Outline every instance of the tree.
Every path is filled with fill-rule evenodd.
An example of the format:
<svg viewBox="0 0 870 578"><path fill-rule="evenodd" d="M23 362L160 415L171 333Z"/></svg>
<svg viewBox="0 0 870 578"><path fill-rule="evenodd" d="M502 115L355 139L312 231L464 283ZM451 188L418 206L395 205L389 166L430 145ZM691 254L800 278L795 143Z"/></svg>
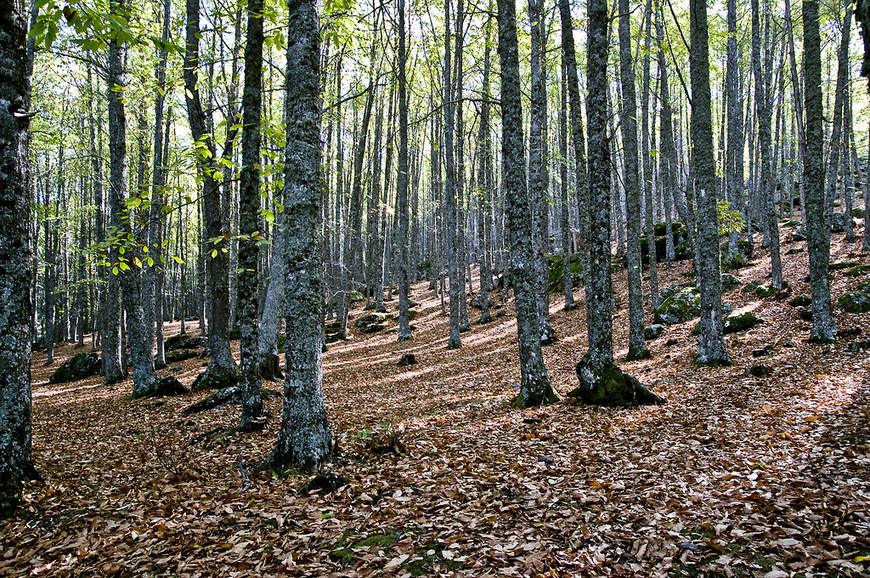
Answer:
<svg viewBox="0 0 870 578"><path fill-rule="evenodd" d="M723 334L719 245L715 164L713 145L711 97L710 89L708 31L706 0L690 0L690 31L691 45L690 72L692 96L691 111L692 169L697 200L697 240L696 267L701 300L700 332L699 346L695 361L699 365L731 365L731 360L726 350Z"/></svg>
<svg viewBox="0 0 870 578"><path fill-rule="evenodd" d="M406 70L407 66L406 41L405 8L404 0L398 0L398 59L399 139L397 189L396 195L397 231L396 237L397 269L399 296L399 320L398 341L406 341L412 338L409 320L409 298L410 286L409 263L409 197L408 193L409 179L408 140L408 103Z"/></svg>
<svg viewBox="0 0 870 578"><path fill-rule="evenodd" d="M526 182L523 142L522 114L515 9L514 0L498 0L498 49L501 67L502 140L503 183L509 234L511 280L514 287L521 374L520 392L512 403L521 408L556 402L561 398L552 387L544 364L539 331L540 327L537 313L535 267L532 243L532 225L530 200Z"/></svg>
<svg viewBox="0 0 870 578"><path fill-rule="evenodd" d="M829 279L830 234L825 217L825 177L823 159L824 132L823 127L823 104L821 84L821 44L819 28L818 0L804 0L802 4L802 15L804 31L804 73L805 77L804 106L806 113L806 152L804 162L804 182L806 219L812 306L812 322L811 339L821 343L833 342L837 335L835 323L832 314Z"/></svg>
<svg viewBox="0 0 870 578"><path fill-rule="evenodd" d="M320 126L321 122L320 81L320 38L319 21L315 0L290 0L289 5L285 108L285 117L288 123L285 156L284 209L287 213L286 282L286 367L282 423L275 446L265 465L282 470L292 466L315 468L331 456L331 435L327 420L322 387L322 346L323 332L322 275L320 222L321 216Z"/></svg>
<svg viewBox="0 0 870 578"><path fill-rule="evenodd" d="M259 326L257 312L257 293L259 256L260 222L259 170L260 162L260 129L262 98L261 92L263 51L263 0L249 0L247 6L248 19L243 96L242 163L239 191L239 222L241 241L239 248L238 298L240 337L240 374L242 390L242 411L238 429L244 431L261 430L264 424L261 389L259 349Z"/></svg>
<svg viewBox="0 0 870 578"><path fill-rule="evenodd" d="M39 477L31 461L31 325L32 305L30 292L24 289L30 285L31 267L31 230L30 196L27 189L28 175L28 154L30 114L30 80L27 68L27 14L23 0L0 0L0 61L5 63L0 69L0 150L0 237L0 332L4 343L0 350L0 432L0 515L7 514L21 498L22 482Z"/></svg>
<svg viewBox="0 0 870 578"><path fill-rule="evenodd" d="M635 88L635 77L631 53L630 14L628 0L619 0L619 18L620 76L622 91L622 111L621 120L624 157L627 224L627 249L626 253L629 309L629 345L628 360L646 359L650 355L645 340L641 257L640 244L641 222L641 192L638 174L638 157L637 112ZM652 244L649 249L651 255L656 251Z"/></svg>

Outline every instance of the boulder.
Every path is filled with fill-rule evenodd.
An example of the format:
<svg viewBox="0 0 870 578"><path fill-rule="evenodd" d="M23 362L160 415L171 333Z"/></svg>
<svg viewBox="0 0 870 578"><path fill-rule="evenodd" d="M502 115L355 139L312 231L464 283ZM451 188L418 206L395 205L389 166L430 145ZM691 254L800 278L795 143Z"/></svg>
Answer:
<svg viewBox="0 0 870 578"><path fill-rule="evenodd" d="M361 333L366 334L370 334L378 332L383 330L386 326L384 324L372 323L374 324L367 325L361 329Z"/></svg>
<svg viewBox="0 0 870 578"><path fill-rule="evenodd" d="M851 216L844 213L834 213L831 217L831 231L834 233L841 233L845 232L848 224L851 220L851 227L854 229L856 225Z"/></svg>
<svg viewBox="0 0 870 578"><path fill-rule="evenodd" d="M857 277L865 275L870 271L870 264L860 265L856 265L852 267L843 273L846 276L853 277Z"/></svg>
<svg viewBox="0 0 870 578"><path fill-rule="evenodd" d="M167 339L164 343L164 348L166 352L182 349L194 349L206 347L206 337L195 337L185 334L179 334Z"/></svg>
<svg viewBox="0 0 870 578"><path fill-rule="evenodd" d="M754 315L752 312L743 312L745 313L730 315L726 317L723 324L723 334L729 334L741 331L747 330L759 324L763 323L763 320Z"/></svg>
<svg viewBox="0 0 870 578"><path fill-rule="evenodd" d="M687 287L681 289L668 297L665 300L654 312L655 322L670 325L686 322L700 315L700 293L698 289L693 287Z"/></svg>
<svg viewBox="0 0 870 578"><path fill-rule="evenodd" d="M855 292L845 293L837 299L838 306L845 311L849 313L853 313L857 314L870 312L870 295L863 292L857 291Z"/></svg>
<svg viewBox="0 0 870 578"><path fill-rule="evenodd" d="M664 326L660 324L653 324L644 328L644 335L646 340L653 340L661 336L665 330Z"/></svg>
<svg viewBox="0 0 870 578"><path fill-rule="evenodd" d="M99 357L93 353L79 353L69 358L49 377L49 384L63 383L75 381L99 374L101 367L101 362Z"/></svg>
<svg viewBox="0 0 870 578"><path fill-rule="evenodd" d="M365 333L365 328L374 324L382 324L387 320L388 316L387 314L378 312L369 312L362 316L355 323L355 327L362 329Z"/></svg>
<svg viewBox="0 0 870 578"><path fill-rule="evenodd" d="M732 290L739 286L740 282L739 278L733 274L725 273L721 275L721 287L723 292L727 292Z"/></svg>
<svg viewBox="0 0 870 578"><path fill-rule="evenodd" d="M153 387L139 397L147 398L171 396L183 395L189 393L189 390L180 383L177 378L170 376L159 378Z"/></svg>
<svg viewBox="0 0 870 578"><path fill-rule="evenodd" d="M802 296L797 296L792 299L788 302L790 306L795 307L806 307L811 305L811 299L809 296L801 295Z"/></svg>
<svg viewBox="0 0 870 578"><path fill-rule="evenodd" d="M165 351L165 358L168 363L176 363L188 359L196 357L200 355L200 351L192 349L174 349Z"/></svg>
<svg viewBox="0 0 870 578"><path fill-rule="evenodd" d="M397 365L400 367L403 367L413 365L417 363L415 355L410 353L407 353L402 355Z"/></svg>
<svg viewBox="0 0 870 578"><path fill-rule="evenodd" d="M773 372L769 367L762 365L754 365L749 368L749 373L753 376L761 378L767 377Z"/></svg>
<svg viewBox="0 0 870 578"><path fill-rule="evenodd" d="M810 309L801 309L798 313L798 318L804 321L811 322L813 317L812 310Z"/></svg>

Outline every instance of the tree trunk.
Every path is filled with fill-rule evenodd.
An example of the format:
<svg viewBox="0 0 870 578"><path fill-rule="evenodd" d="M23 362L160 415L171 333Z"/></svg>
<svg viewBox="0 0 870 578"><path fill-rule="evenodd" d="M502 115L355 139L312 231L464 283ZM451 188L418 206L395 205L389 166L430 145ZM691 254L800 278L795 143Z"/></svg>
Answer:
<svg viewBox="0 0 870 578"><path fill-rule="evenodd" d="M0 0L0 61L7 63L0 68L0 100L5 103L0 109L0 207L0 291L3 313L0 317L0 333L3 337L3 346L0 351L0 433L0 504L0 516L10 512L21 498L22 482L39 476L32 465L31 448L31 330L32 301L28 288L31 275L31 217L30 210L31 196L28 190L28 161L30 89L26 50L27 32L27 16L24 2L20 0Z"/></svg>
<svg viewBox="0 0 870 578"><path fill-rule="evenodd" d="M671 230L673 198L673 193L676 189L677 183L675 170L676 156L673 133L673 120L670 97L667 62L665 58L663 31L661 12L657 9L655 22L658 52L657 61L660 78L660 96L661 108L659 128L662 152L660 159L659 171L662 184L666 228L665 261L669 264L675 260L675 249ZM689 224L684 221L684 225L688 231ZM654 250L651 245L650 251Z"/></svg>
<svg viewBox="0 0 870 578"><path fill-rule="evenodd" d="M457 228L456 215L457 196L456 173L454 159L454 112L450 38L450 0L445 0L445 40L443 114L444 132L444 149L446 172L445 178L444 229L444 237L449 274L449 326L448 349L461 348L460 323L460 295L462 291L462 264L459 260L459 251L456 232Z"/></svg>
<svg viewBox="0 0 870 578"><path fill-rule="evenodd" d="M645 11L645 21L643 64L643 84L641 96L641 152L643 175L642 181L644 200L644 213L645 231L649 253L649 284L651 299L651 309L656 309L660 303L657 256L655 248L654 215L654 185L652 160L650 150L650 131L649 127L650 105L650 78L651 42L652 4L651 0L647 0Z"/></svg>
<svg viewBox="0 0 870 578"><path fill-rule="evenodd" d="M240 332L240 376L242 396L242 408L238 430L249 431L262 429L265 423L263 411L258 342L259 338L259 326L257 312L257 296L259 256L259 241L264 239L259 223L260 203L260 127L262 100L261 90L263 57L263 0L248 0L247 6L248 26L244 57L245 63L244 72L242 134L242 164L239 189L239 224L240 240L238 252L238 317Z"/></svg>
<svg viewBox="0 0 870 578"><path fill-rule="evenodd" d="M567 66L563 59L561 68L562 76L562 82L560 94L559 140L560 216L560 223L563 261L562 265L563 287L565 298L565 310L570 311L576 308L573 293L573 280L570 265L572 254L571 234L569 220L569 172L568 167L569 163L568 154L568 93Z"/></svg>
<svg viewBox="0 0 870 578"><path fill-rule="evenodd" d="M512 403L520 408L552 403L561 399L550 383L542 354L536 303L535 265L532 242L531 204L527 190L523 146L522 112L515 9L514 0L498 0L498 47L501 69L502 139L503 185L505 191L506 213L510 230L510 277L514 287L521 374L520 392Z"/></svg>
<svg viewBox="0 0 870 578"><path fill-rule="evenodd" d="M490 86L491 58L490 25L491 19L487 18L485 29L483 80L483 101L480 106L480 123L478 141L479 152L478 167L478 199L479 203L478 220L478 229L481 246L479 253L480 294L478 299L481 311L479 323L487 323L492 321L490 309L492 303L488 294L492 289L492 236L493 232L492 221L492 147L490 128Z"/></svg>
<svg viewBox="0 0 870 578"><path fill-rule="evenodd" d="M630 13L628 0L619 0L619 23L618 27L620 54L620 77L622 92L622 114L621 121L624 158L624 179L626 195L627 237L627 250L626 254L629 310L629 349L627 357L628 361L648 358L650 354L646 344L644 333L644 318L641 253L640 248L641 220L641 197L642 193L638 176L638 159L637 110L635 86L635 77L631 54ZM654 242L650 247L650 254L655 254Z"/></svg>
<svg viewBox="0 0 870 578"><path fill-rule="evenodd" d="M321 121L320 86L320 32L316 3L312 0L290 0L289 7L285 114L288 124L285 157L284 209L288 214L286 299L286 370L282 424L275 447L267 461L269 466L281 470L294 466L316 468L330 457L331 449L331 435L327 420L322 387L322 359L323 319L320 221L321 215L320 127Z"/></svg>
<svg viewBox="0 0 870 578"><path fill-rule="evenodd" d="M692 169L697 200L697 221L698 230L696 267L701 298L700 341L695 363L702 365L730 365L731 361L725 347L723 331L720 266L715 165L713 147L711 98L710 94L707 8L705 0L690 0L691 64L690 68L692 99L691 115Z"/></svg>
<svg viewBox="0 0 870 578"><path fill-rule="evenodd" d="M804 68L806 83L804 92L806 116L806 154L804 160L804 177L805 205L810 277L812 296L812 323L811 340L826 343L836 341L837 332L832 313L829 279L830 232L825 220L825 176L823 160L824 131L823 126L823 105L821 83L821 46L819 26L818 0L804 0L802 4L802 14L804 33Z"/></svg>
<svg viewBox="0 0 870 578"><path fill-rule="evenodd" d="M126 44L116 39L109 43L108 106L109 118L110 176L110 197L111 223L118 237L110 253L113 269L117 268L122 290L133 373L133 398L142 397L153 393L159 385L154 371L153 359L142 307L139 266L120 254L119 248L133 236L131 222L126 209L127 187L126 132L125 104L122 98L123 93L118 87L125 87ZM110 9L114 15L125 10L124 0L110 2Z"/></svg>
<svg viewBox="0 0 870 578"><path fill-rule="evenodd" d="M398 88L399 130L398 171L397 177L396 204L397 233L395 238L397 259L396 269L398 281L399 297L398 342L412 339L409 318L409 295L410 291L409 258L409 204L408 115L408 104L406 70L407 66L406 41L405 6L404 0L398 0Z"/></svg>

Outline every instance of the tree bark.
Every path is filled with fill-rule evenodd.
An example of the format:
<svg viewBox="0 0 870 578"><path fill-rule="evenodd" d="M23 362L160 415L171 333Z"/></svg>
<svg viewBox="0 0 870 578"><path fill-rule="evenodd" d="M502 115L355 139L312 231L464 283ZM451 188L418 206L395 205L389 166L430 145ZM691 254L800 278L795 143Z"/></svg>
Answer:
<svg viewBox="0 0 870 578"><path fill-rule="evenodd" d="M544 363L540 339L535 288L535 266L532 243L531 205L527 188L523 147L522 111L516 25L515 4L513 0L498 0L498 49L501 67L502 143L503 185L505 192L506 214L510 231L510 277L514 287L521 374L520 392L512 403L521 408L556 402L560 397L552 387Z"/></svg>
<svg viewBox="0 0 870 578"><path fill-rule="evenodd" d="M826 343L835 341L837 334L835 323L832 314L830 288L828 277L830 252L830 232L825 220L825 176L823 160L824 133L823 128L823 105L821 83L821 44L819 26L818 0L804 0L802 4L802 14L804 33L804 71L806 83L804 93L806 116L806 152L804 160L804 184L810 279L812 296L812 321L811 340Z"/></svg>
<svg viewBox="0 0 870 578"><path fill-rule="evenodd" d="M32 308L31 295L27 289L31 279L31 230L30 195L28 189L28 152L30 113L30 80L27 68L27 15L24 0L0 0L0 59L4 64L0 69L0 150L0 244L0 362L0 447L0 516L10 512L21 498L22 482L39 477L32 464L31 443L31 324Z"/></svg>
<svg viewBox="0 0 870 578"><path fill-rule="evenodd" d="M323 330L322 275L320 223L321 215L320 127L321 121L320 84L320 33L316 2L312 0L290 0L289 7L285 115L288 123L285 159L284 207L288 214L286 299L286 370L282 424L275 447L267 461L268 466L282 470L292 466L316 468L331 456L331 435L327 420L322 387L322 348Z"/></svg>
<svg viewBox="0 0 870 578"><path fill-rule="evenodd" d="M701 301L700 338L695 363L702 365L730 365L731 361L725 347L723 332L717 205L715 162L713 150L712 117L709 72L709 57L707 11L706 0L690 0L690 25L691 51L690 70L692 97L691 118L692 156L692 169L697 201L697 220L698 232L696 262Z"/></svg>

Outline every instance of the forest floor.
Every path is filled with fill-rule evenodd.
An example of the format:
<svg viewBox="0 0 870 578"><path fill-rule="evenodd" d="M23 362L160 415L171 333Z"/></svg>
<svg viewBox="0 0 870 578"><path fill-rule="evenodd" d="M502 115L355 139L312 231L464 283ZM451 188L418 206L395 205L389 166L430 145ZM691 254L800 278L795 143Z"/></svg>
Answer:
<svg viewBox="0 0 870 578"><path fill-rule="evenodd" d="M69 344L58 348L54 367L44 367L45 353L35 353L33 365L33 448L35 464L46 482L29 484L17 518L0 522L0 575L367 576L371 575L576 576L784 576L867 575L870 571L870 357L865 349L850 353L848 344L868 339L870 314L852 315L834 307L838 329L860 331L831 345L808 344L809 326L787 302L732 290L723 299L737 311L753 311L766 321L753 329L725 337L734 366L715 369L694 367L694 321L668 327L663 336L649 342L653 358L627 364L627 303L624 271L614 277L621 305L613 320L619 364L669 401L661 407L606 409L564 402L523 412L508 406L520 377L511 300L496 312L496 321L464 332L462 349L446 350L447 319L424 283L414 287L413 296L419 303L413 342L395 343L394 320L386 331L330 345L324 356L324 388L330 422L341 453L328 468L349 482L331 495L297 495L311 473L277 478L255 469L272 448L280 424L281 398L267 400L270 419L263 433L236 435L229 431L238 421L237 405L184 418L180 411L207 394L131 402L131 382L105 387L99 378L49 386L48 374L77 350ZM550 378L562 394L576 386L574 366L585 350L584 310L563 311L563 298L554 296L550 310L559 341L544 349ZM808 295L806 252L784 256L784 273L794 295ZM768 253L758 247L750 266L735 272L742 282L767 282ZM870 255L835 236L831 260L870 263ZM160 371L190 385L205 363L194 358ZM870 279L835 270L832 283L834 298ZM662 287L689 280L690 261L660 270ZM769 378L752 377L747 369L761 362L772 370ZM391 430L397 451L375 451ZM783 252L806 244L788 241L792 229L783 228ZM405 351L415 353L417 365L396 366ZM752 351L768 346L770 355L755 358Z"/></svg>

